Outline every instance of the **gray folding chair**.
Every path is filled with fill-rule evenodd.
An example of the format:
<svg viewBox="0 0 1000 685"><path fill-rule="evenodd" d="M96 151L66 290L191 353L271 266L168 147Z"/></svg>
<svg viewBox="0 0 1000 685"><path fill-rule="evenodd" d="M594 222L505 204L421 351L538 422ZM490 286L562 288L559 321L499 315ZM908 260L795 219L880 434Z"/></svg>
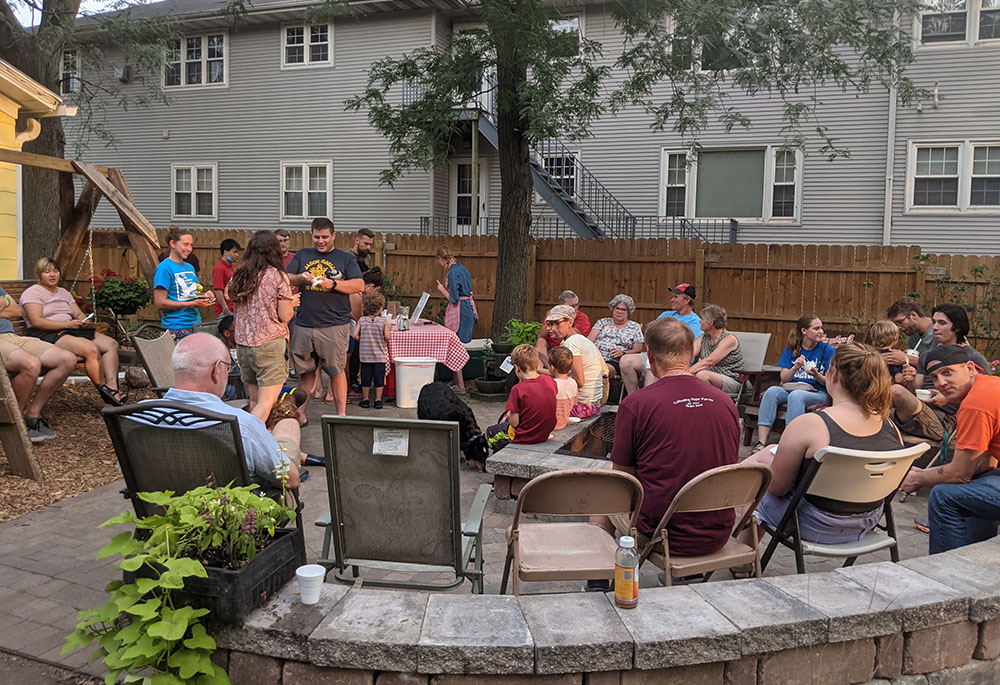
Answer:
<svg viewBox="0 0 1000 685"><path fill-rule="evenodd" d="M156 338L147 338L140 335L147 330L155 330L161 328L152 324L145 324L130 335L130 339L146 372L153 390L161 397L174 383L174 374L171 363L171 358L175 345L174 341L170 334L165 330Z"/></svg>
<svg viewBox="0 0 1000 685"><path fill-rule="evenodd" d="M330 507L315 523L325 528L321 565L334 569L334 577L341 582L355 584L362 567L375 571L398 571L414 573L453 574L454 578L404 581L394 581L370 576L362 577L364 585L442 590L458 587L468 577L475 593L483 592L482 547L482 520L491 485L481 485L466 518L462 519L459 476L459 425L455 422L359 417L324 416L322 422Z"/></svg>
<svg viewBox="0 0 1000 685"><path fill-rule="evenodd" d="M213 412L178 402L156 400L119 407L105 407L103 414L126 484L125 497L131 499L136 514L141 517L157 514L159 508L140 499L137 493L169 490L179 494L204 485L224 486L232 483L238 486L250 485L251 481L237 419L232 416ZM275 496L281 493L264 479L259 478L262 494ZM296 511L301 509L297 490L289 493Z"/></svg>

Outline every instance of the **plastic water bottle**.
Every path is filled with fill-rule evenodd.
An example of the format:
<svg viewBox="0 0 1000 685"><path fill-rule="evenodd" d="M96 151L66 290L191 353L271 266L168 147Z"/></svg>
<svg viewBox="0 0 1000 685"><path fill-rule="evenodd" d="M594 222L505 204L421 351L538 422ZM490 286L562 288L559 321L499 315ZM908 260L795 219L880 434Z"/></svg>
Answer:
<svg viewBox="0 0 1000 685"><path fill-rule="evenodd" d="M639 561L634 538L630 536L622 536L619 540L619 545L615 555L614 591L616 605L625 609L636 608L638 601L638 592L639 584L638 579Z"/></svg>

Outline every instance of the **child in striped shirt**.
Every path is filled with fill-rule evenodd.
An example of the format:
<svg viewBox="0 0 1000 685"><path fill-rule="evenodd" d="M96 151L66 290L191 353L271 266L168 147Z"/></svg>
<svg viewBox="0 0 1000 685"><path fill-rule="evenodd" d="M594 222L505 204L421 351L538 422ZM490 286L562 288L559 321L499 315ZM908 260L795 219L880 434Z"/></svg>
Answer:
<svg viewBox="0 0 1000 685"><path fill-rule="evenodd" d="M362 297L363 314L353 332L353 337L358 343L362 392L362 401L358 404L362 408L370 408L369 395L371 384L375 385L375 394L374 409L381 409L383 389L385 379L386 343L390 338L390 319L381 316L385 301L384 296L377 292L364 293Z"/></svg>

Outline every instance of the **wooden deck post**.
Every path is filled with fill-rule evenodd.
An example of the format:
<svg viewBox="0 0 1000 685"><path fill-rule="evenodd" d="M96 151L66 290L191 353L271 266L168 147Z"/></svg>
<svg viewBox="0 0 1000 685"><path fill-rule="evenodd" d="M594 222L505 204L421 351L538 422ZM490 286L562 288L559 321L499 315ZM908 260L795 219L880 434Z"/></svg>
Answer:
<svg viewBox="0 0 1000 685"><path fill-rule="evenodd" d="M12 474L37 481L41 479L41 470L33 452L31 443L27 435L27 430L9 379L6 372L0 372L0 440L9 464Z"/></svg>

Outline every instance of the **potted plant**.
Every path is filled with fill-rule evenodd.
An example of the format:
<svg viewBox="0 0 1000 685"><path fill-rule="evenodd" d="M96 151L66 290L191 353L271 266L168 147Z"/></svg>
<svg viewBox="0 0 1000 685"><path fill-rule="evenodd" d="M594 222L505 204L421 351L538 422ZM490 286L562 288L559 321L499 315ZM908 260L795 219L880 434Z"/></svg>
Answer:
<svg viewBox="0 0 1000 685"><path fill-rule="evenodd" d="M152 298L151 292L147 283L140 279L117 273L109 269L103 269L100 277L95 277L92 284L94 291L94 301L97 307L112 311L116 316L133 315L140 309L148 305Z"/></svg>
<svg viewBox="0 0 1000 685"><path fill-rule="evenodd" d="M497 345L490 342L484 361L484 376L475 380L476 387L479 392L485 394L499 394L504 392L507 380L507 374L500 370L500 365L506 358L506 354L500 354L496 352Z"/></svg>
<svg viewBox="0 0 1000 685"><path fill-rule="evenodd" d="M164 514L138 518L130 511L105 522L102 526L134 524L138 533L123 532L98 552L98 559L118 554L124 558L118 565L126 576L107 585L108 601L96 610L79 612L77 629L66 638L63 654L97 643L95 658L102 658L108 669L107 682L114 682L125 672L127 682L137 682L152 672L154 682L212 684L230 682L226 673L209 659L217 646L199 620L203 617L225 621L238 620L294 576L295 569L306 561L301 528L281 528L295 517L294 511L255 492L255 486L199 487L176 497L171 491L140 493L141 499L164 508Z"/></svg>
<svg viewBox="0 0 1000 685"><path fill-rule="evenodd" d="M501 342L493 343L493 351L504 358L511 353L516 346L522 344L534 345L542 328L542 324L538 322L525 322L513 317L506 324Z"/></svg>

